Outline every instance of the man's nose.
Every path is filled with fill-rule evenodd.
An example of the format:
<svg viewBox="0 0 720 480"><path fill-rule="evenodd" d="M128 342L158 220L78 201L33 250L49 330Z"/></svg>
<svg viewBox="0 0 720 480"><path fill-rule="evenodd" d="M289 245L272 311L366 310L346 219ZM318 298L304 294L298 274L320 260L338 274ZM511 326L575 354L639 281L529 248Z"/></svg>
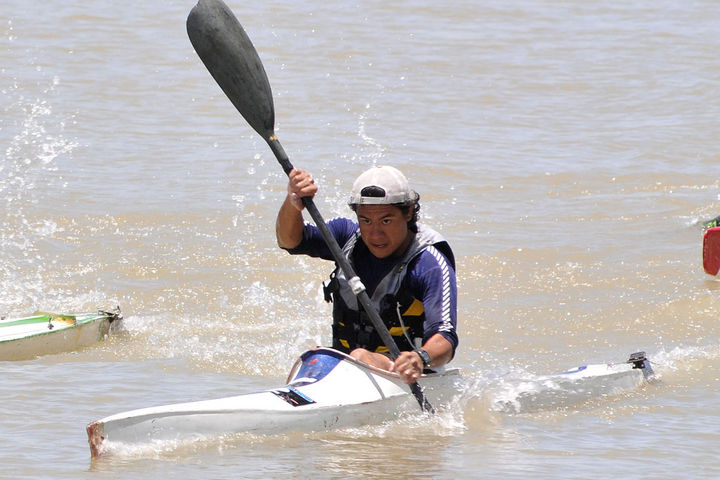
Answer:
<svg viewBox="0 0 720 480"><path fill-rule="evenodd" d="M374 224L369 225L369 229L370 235L376 236L382 233L382 231L381 227L377 224L373 223Z"/></svg>

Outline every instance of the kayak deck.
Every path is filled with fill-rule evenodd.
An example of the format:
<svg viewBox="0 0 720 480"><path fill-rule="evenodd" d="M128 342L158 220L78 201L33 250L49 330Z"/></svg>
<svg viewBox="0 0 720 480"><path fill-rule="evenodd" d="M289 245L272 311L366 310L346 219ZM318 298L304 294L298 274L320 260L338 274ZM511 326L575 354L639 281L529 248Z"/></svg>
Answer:
<svg viewBox="0 0 720 480"><path fill-rule="evenodd" d="M112 323L122 318L119 307L113 311L99 311L91 313L63 314L44 312L38 312L32 316L0 320L0 361L30 359L42 355L64 352L88 346L104 338L108 334Z"/></svg>

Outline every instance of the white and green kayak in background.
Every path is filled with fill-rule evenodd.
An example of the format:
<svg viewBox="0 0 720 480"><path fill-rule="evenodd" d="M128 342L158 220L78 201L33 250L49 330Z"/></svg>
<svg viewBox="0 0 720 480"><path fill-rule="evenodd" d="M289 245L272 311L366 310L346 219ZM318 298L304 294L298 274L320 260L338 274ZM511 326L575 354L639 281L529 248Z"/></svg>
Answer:
<svg viewBox="0 0 720 480"><path fill-rule="evenodd" d="M42 355L65 352L88 346L103 339L108 335L111 325L122 318L119 307L112 311L99 311L92 313L64 314L44 312L37 312L32 316L22 318L0 319L0 361L29 359Z"/></svg>

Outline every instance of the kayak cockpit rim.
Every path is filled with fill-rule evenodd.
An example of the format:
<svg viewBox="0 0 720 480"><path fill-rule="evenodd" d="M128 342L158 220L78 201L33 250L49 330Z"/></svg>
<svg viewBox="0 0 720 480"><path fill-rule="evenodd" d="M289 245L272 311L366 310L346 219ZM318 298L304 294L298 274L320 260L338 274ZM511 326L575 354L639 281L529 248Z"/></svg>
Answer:
<svg viewBox="0 0 720 480"><path fill-rule="evenodd" d="M339 361L345 360L363 369L368 370L375 374L380 375L395 380L401 379L399 374L382 369L368 364L349 355L329 347L317 347L314 349L305 351L296 361L290 371L286 380L286 384L290 385L294 382L304 381L307 382L313 382L317 380L313 378L294 378L307 359L316 355L324 355L334 357ZM459 375L461 370L457 368L445 369L434 371L426 370L420 377L420 382L424 378L439 376Z"/></svg>

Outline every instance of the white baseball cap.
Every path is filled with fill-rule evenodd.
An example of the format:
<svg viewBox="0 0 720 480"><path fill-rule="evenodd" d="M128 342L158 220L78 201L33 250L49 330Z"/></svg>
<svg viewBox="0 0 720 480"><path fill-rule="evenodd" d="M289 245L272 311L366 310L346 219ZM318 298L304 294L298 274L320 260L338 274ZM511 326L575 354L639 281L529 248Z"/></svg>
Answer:
<svg viewBox="0 0 720 480"><path fill-rule="evenodd" d="M409 189L407 178L396 168L389 166L375 166L362 173L355 181L353 185L351 195L348 203L351 205L370 204L401 204L414 201L418 198L417 193Z"/></svg>

